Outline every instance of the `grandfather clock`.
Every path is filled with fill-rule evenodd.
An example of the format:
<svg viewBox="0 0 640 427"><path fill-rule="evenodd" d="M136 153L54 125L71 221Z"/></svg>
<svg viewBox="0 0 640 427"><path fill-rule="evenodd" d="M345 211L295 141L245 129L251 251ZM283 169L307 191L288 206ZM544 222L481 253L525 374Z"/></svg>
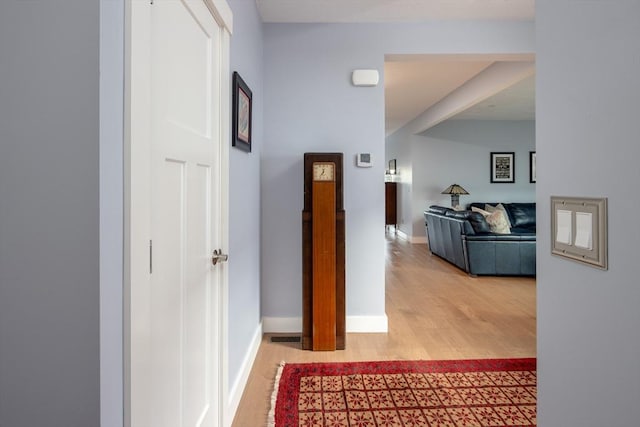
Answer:
<svg viewBox="0 0 640 427"><path fill-rule="evenodd" d="M303 279L303 319L302 348L310 350L333 350L345 348L346 327L345 306L345 213L343 207L343 153L304 153L304 209L302 213Z"/></svg>

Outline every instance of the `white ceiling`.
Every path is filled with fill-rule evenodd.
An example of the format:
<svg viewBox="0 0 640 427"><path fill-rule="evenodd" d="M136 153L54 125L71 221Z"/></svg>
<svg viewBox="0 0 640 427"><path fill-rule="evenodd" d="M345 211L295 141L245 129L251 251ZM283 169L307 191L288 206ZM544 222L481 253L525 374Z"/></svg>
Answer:
<svg viewBox="0 0 640 427"><path fill-rule="evenodd" d="M518 71L513 76L507 73L506 83L502 84L487 75L495 68L518 60L533 61L533 56L501 58L478 55L468 56L388 55L385 59L384 77L385 91L386 135L388 135L413 120L423 118L423 124L419 123L415 131L422 131L446 119L494 120L533 120L535 116L535 78L531 72L523 73ZM439 20L534 20L534 0L256 0L263 22L287 23L411 22ZM471 89L472 95L465 96L463 92Z"/></svg>
<svg viewBox="0 0 640 427"><path fill-rule="evenodd" d="M459 56L449 58L436 55L426 61L423 56L403 56L400 62L389 56L385 59L384 77L385 87L385 122L386 136L391 134L414 119L430 115L431 119L425 119L423 124L416 124L415 133L421 132L444 120L535 120L535 76L533 72L534 66L524 72L519 68L524 64L533 64L533 56L529 55L506 59L489 56ZM500 74L494 71L499 67L504 68ZM517 67L516 71L509 70L508 67Z"/></svg>
<svg viewBox="0 0 640 427"><path fill-rule="evenodd" d="M465 119L476 120L535 120L535 74L522 80L508 88L483 101L479 102L468 109L451 118L457 120Z"/></svg>
<svg viewBox="0 0 640 427"><path fill-rule="evenodd" d="M263 22L293 23L328 22L338 23L359 22L419 22L431 20L534 20L534 0L256 0Z"/></svg>

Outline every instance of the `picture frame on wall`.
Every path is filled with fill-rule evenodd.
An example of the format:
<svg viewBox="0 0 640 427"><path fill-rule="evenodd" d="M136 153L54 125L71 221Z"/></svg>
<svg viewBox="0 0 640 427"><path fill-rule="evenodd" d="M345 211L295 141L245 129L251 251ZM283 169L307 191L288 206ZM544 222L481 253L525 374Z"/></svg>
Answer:
<svg viewBox="0 0 640 427"><path fill-rule="evenodd" d="M252 92L248 86L241 77L238 72L233 72L233 79L232 109L232 146L247 152L251 152L252 134Z"/></svg>
<svg viewBox="0 0 640 427"><path fill-rule="evenodd" d="M389 160L389 174L391 175L395 175L397 172L396 163L396 159L391 159L393 160Z"/></svg>
<svg viewBox="0 0 640 427"><path fill-rule="evenodd" d="M536 152L532 150L529 154L530 175L530 183L536 183Z"/></svg>
<svg viewBox="0 0 640 427"><path fill-rule="evenodd" d="M490 152L491 168L491 176L490 183L515 183L515 152Z"/></svg>

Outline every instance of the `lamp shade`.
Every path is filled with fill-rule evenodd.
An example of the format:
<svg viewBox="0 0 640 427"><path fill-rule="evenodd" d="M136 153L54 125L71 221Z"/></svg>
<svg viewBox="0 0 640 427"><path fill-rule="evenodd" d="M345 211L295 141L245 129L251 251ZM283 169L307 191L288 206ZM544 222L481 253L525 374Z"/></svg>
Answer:
<svg viewBox="0 0 640 427"><path fill-rule="evenodd" d="M466 195L469 194L466 190L457 184L452 184L444 190L443 190L441 194L455 194L459 195L462 194Z"/></svg>
<svg viewBox="0 0 640 427"><path fill-rule="evenodd" d="M466 190L457 184L452 184L444 190L441 194L447 194L451 195L451 204L454 208L459 205L459 195L465 195L470 194Z"/></svg>

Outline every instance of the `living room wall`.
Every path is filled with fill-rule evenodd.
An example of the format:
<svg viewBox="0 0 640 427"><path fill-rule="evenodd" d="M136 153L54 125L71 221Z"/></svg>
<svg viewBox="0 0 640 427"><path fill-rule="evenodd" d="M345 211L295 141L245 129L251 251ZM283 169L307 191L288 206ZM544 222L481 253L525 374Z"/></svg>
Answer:
<svg viewBox="0 0 640 427"><path fill-rule="evenodd" d="M447 120L418 135L409 134L406 126L387 138L387 156L401 155L400 164L404 165L400 172L401 192L403 196L399 202L400 230L416 242L426 241L423 212L432 204L450 206L450 196L439 193L451 184L458 183L471 194L459 197L462 205L477 201L500 202L533 202L535 198L535 184L529 183L529 151L535 151L535 121L453 120ZM515 152L515 184L490 183L490 152Z"/></svg>
<svg viewBox="0 0 640 427"><path fill-rule="evenodd" d="M450 206L450 196L439 193L452 184L457 182L471 194L459 197L462 205L476 201L485 202L535 202L535 184L529 183L529 151L535 151L535 121L448 120L430 129L413 141L413 159L420 167L414 166L413 177L413 208L412 212L413 234L421 236L425 234L423 211L433 204ZM490 183L490 152L515 152L515 183Z"/></svg>
<svg viewBox="0 0 640 427"><path fill-rule="evenodd" d="M495 22L433 23L423 24L265 24L265 136L262 161L262 307L266 330L300 330L301 302L301 212L303 207L302 154L311 151L337 151L345 154L345 195L347 247L347 316L353 320L363 320L359 325L365 330L386 330L384 304L384 197L383 185L385 165L384 104L383 79L377 87L353 87L349 81L352 69L373 68L383 72L385 54L414 54L533 53L534 26L532 22L500 23ZM369 169L355 168L355 153L372 153L375 165Z"/></svg>

